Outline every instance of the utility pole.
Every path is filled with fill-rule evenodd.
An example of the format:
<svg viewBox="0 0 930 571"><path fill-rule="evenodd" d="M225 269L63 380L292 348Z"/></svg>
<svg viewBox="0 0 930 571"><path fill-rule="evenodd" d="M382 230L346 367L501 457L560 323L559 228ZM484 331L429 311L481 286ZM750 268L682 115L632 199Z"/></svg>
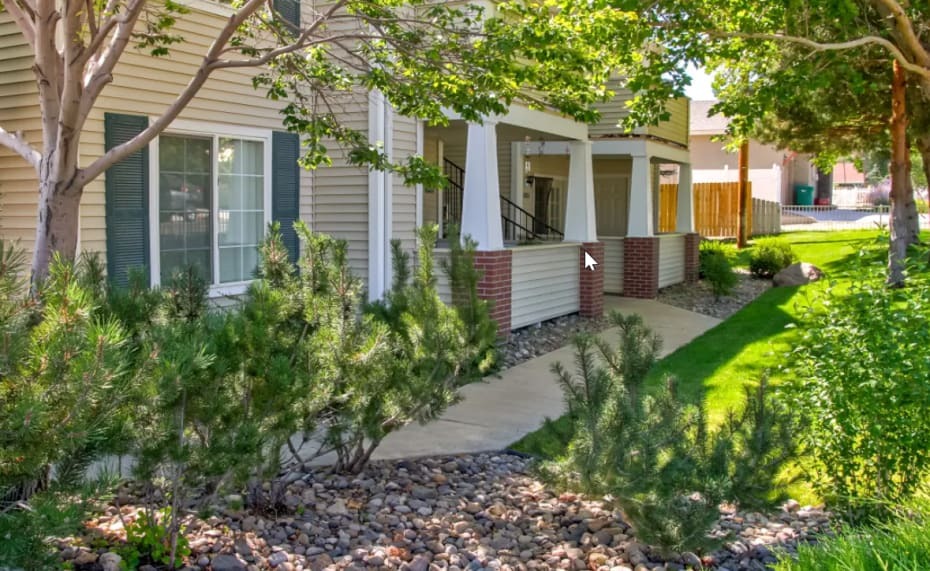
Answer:
<svg viewBox="0 0 930 571"><path fill-rule="evenodd" d="M738 213L737 246L741 249L747 246L751 232L751 191L749 183L749 144L748 140L744 140L740 146L739 150L738 159L739 181L738 186Z"/></svg>

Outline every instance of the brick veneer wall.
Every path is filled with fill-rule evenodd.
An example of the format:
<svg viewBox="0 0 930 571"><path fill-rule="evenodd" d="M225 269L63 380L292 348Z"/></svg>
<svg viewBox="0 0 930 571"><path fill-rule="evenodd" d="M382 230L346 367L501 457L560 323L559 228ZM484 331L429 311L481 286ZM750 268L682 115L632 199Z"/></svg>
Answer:
<svg viewBox="0 0 930 571"><path fill-rule="evenodd" d="M604 271L603 267L604 257L604 244L600 242L583 243L579 251L580 277L580 314L585 317L599 317L603 314L604 296ZM593 271L585 268L585 251L589 254L598 262Z"/></svg>
<svg viewBox="0 0 930 571"><path fill-rule="evenodd" d="M700 269L699 254L701 236L697 233L687 233L685 236L685 281L688 283L698 282Z"/></svg>
<svg viewBox="0 0 930 571"><path fill-rule="evenodd" d="M636 298L653 299L657 296L659 271L659 237L626 237L624 240L623 295Z"/></svg>
<svg viewBox="0 0 930 571"><path fill-rule="evenodd" d="M498 337L505 339L509 338L511 329L512 261L512 252L508 250L500 250L498 251L475 251L474 262L481 275L478 285L478 292L479 298L492 301L491 316L498 324Z"/></svg>

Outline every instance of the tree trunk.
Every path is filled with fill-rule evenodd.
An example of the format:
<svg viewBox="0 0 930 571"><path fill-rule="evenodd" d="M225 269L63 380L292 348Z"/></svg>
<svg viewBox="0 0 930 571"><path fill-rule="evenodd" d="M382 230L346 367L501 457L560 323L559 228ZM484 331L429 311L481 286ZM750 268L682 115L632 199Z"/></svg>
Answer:
<svg viewBox="0 0 930 571"><path fill-rule="evenodd" d="M908 220L907 209L909 183L908 156L906 133L907 120L906 115L906 82L905 73L896 59L894 64L894 76L892 84L891 155L890 230L891 238L889 249L887 284L893 287L902 287L905 281L904 268L908 247L913 239L911 235L913 222ZM916 204L913 209L916 215ZM913 203L912 195L909 202Z"/></svg>
<svg viewBox="0 0 930 571"><path fill-rule="evenodd" d="M58 183L48 178L40 181L38 211L35 242L31 270L31 279L33 284L46 278L55 253L59 254L63 259L73 260L76 254L79 222L79 206L83 189Z"/></svg>

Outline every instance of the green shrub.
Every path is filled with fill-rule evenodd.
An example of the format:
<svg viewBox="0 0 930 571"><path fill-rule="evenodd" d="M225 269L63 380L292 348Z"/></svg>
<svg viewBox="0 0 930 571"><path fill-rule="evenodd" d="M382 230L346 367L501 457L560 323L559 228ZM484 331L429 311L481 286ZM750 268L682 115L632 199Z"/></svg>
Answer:
<svg viewBox="0 0 930 571"><path fill-rule="evenodd" d="M826 499L854 515L871 513L877 507L906 501L930 473L930 361L927 357L930 344L930 284L925 273L911 272L906 289L885 288L882 269L877 267L854 282L849 289L826 291L823 299L808 309L801 325L802 334L793 355L797 381L792 392L796 407L810 415L811 429L805 434L814 462L817 488Z"/></svg>
<svg viewBox="0 0 930 571"><path fill-rule="evenodd" d="M724 499L754 505L764 504L773 496L775 476L784 462L796 455L795 422L785 407L772 400L764 382L748 393L744 412L731 414L720 429L709 428L703 407L683 405L675 393L675 382L669 378L664 389L654 394L645 394L644 383L659 351L660 340L645 327L639 315L625 317L615 313L610 317L620 331L620 342L616 349L600 339L582 335L575 340L577 371L574 375L557 363L553 368L566 399L573 432L565 457L544 467L545 475L594 495L609 495L629 520L638 538L665 551L706 550L718 543L707 534L720 515L718 506Z"/></svg>
<svg viewBox="0 0 930 571"><path fill-rule="evenodd" d="M893 516L888 522L849 529L840 533L835 537L822 538L815 544L799 544L797 558L783 555L774 570L778 571L882 571L895 570L906 571L930 568L930 501L923 497L895 510Z"/></svg>
<svg viewBox="0 0 930 571"><path fill-rule="evenodd" d="M153 509L167 509L160 518L152 511L138 523L134 550L138 557L173 565L186 550L180 522L185 509L206 509L224 490L246 491L251 508L268 511L284 508L281 482L272 481L268 492L262 484L293 465L332 451L337 456L336 471L359 472L386 436L409 423L432 421L459 398L459 388L484 376L493 364L496 330L487 303L477 298L478 272L462 270L472 254L471 247L454 247L452 286L460 303L454 309L439 301L432 259L436 228L422 230L416 272L411 276L408 256L395 244L395 283L383 303L365 304L361 283L349 271L347 243L314 233L298 222L297 229L303 243L299 273L289 261L277 224L272 226L260 249L259 276L234 310L216 311L208 304L206 284L191 267L175 275L160 289L150 290L137 272L124 292L107 288L100 261L87 255L76 265L54 260L48 278L31 297L22 281L23 255L0 242L0 527L16 528L15 522L28 516L30 498L55 497L81 483L91 462L107 454L133 456L136 479L145 483L142 500ZM41 519L32 518L36 535L11 541L11 545L48 545ZM293 434L304 434L304 450L291 441Z"/></svg>
<svg viewBox="0 0 930 571"><path fill-rule="evenodd" d="M770 278L796 261L796 257L789 242L781 238L762 238L755 241L750 258L750 270L753 275L762 278Z"/></svg>
<svg viewBox="0 0 930 571"><path fill-rule="evenodd" d="M168 522L172 520L169 508L158 510L144 510L140 511L137 518L126 525L126 544L116 551L121 555L126 568L135 569L141 564L167 565L170 569L182 566L184 558L188 556L191 552L188 541L183 535L183 530L175 537L176 545L171 544L171 535L168 531Z"/></svg>
<svg viewBox="0 0 930 571"><path fill-rule="evenodd" d="M711 284L713 293L717 297L728 295L739 281L733 270L725 247L721 242L706 240L701 243L699 257L701 277Z"/></svg>

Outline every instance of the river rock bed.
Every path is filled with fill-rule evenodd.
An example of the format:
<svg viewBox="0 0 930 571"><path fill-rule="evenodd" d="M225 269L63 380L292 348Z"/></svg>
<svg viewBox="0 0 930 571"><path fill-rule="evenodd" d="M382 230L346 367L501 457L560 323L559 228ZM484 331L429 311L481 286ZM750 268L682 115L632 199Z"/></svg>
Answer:
<svg viewBox="0 0 930 571"><path fill-rule="evenodd" d="M576 334L583 332L597 333L609 327L609 322L607 318L587 318L574 314L550 320L513 331L508 341L499 347L501 367L505 369L568 345Z"/></svg>
<svg viewBox="0 0 930 571"><path fill-rule="evenodd" d="M632 530L609 505L573 493L555 493L532 475L531 460L514 454L502 453L423 458L416 460L374 463L357 476L348 477L309 471L291 474L283 499L284 510L277 515L257 515L241 509L241 498L227 497L214 515L203 520L190 515L185 521L192 551L186 571L301 570L351 570L458 571L507 570L630 571L677 570L703 567L730 571L764 569L779 550L793 551L798 542L811 540L829 527L829 514L789 502L779 512L766 515L723 509L716 533L731 533L721 550L700 556L688 552L665 560L637 541ZM132 505L110 506L88 523L85 535L60 541L62 560L78 571L119 569L118 557L101 544L115 545L124 537L123 522L133 519L138 510ZM154 571L155 567L143 566L140 571Z"/></svg>
<svg viewBox="0 0 930 571"><path fill-rule="evenodd" d="M728 295L719 297L715 296L709 283L705 280L700 280L695 283L683 283L667 287L659 291L657 301L720 319L725 319L758 297L772 287L772 281L767 279L760 279L753 276L743 269L737 267L736 272L738 281L732 292Z"/></svg>

